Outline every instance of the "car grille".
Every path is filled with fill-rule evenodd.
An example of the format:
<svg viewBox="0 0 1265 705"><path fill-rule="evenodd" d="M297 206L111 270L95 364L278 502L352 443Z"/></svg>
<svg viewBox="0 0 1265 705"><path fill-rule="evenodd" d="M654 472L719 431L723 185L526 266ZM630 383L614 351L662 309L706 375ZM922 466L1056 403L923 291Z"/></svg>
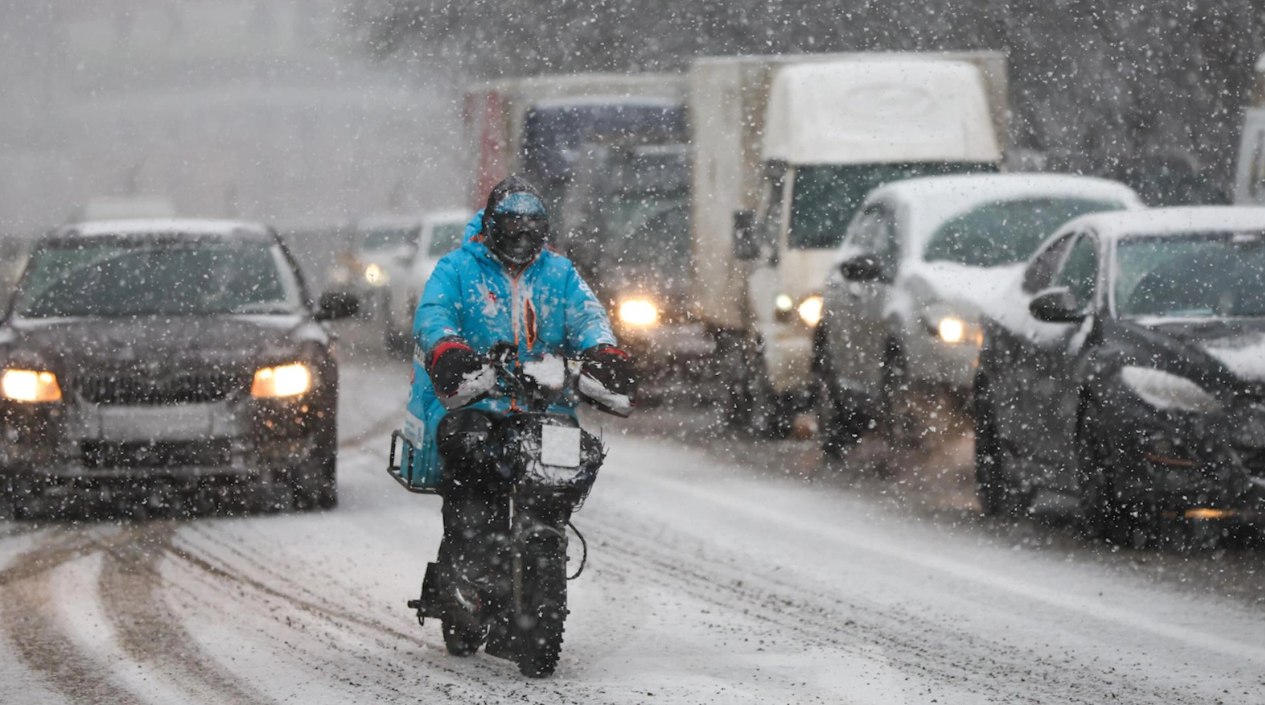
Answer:
<svg viewBox="0 0 1265 705"><path fill-rule="evenodd" d="M82 463L88 468L203 466L226 466L231 464L231 440L225 439L192 441L126 442L85 441L81 443Z"/></svg>
<svg viewBox="0 0 1265 705"><path fill-rule="evenodd" d="M118 373L100 373L81 376L76 379L75 386L79 396L92 403L115 405L161 405L214 402L223 400L244 385L235 375L211 371L191 371L173 375L156 375L130 371Z"/></svg>

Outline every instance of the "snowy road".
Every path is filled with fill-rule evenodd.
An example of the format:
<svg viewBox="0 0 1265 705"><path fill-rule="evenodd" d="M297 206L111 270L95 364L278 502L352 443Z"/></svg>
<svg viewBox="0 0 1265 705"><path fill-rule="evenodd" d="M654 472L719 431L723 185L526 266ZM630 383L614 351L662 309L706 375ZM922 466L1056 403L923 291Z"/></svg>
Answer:
<svg viewBox="0 0 1265 705"><path fill-rule="evenodd" d="M589 569L570 589L572 610L562 662L554 679L527 682L510 663L482 656L459 660L445 654L437 625L419 628L403 603L415 595L425 562L433 556L440 534L439 500L403 493L383 472L388 434L406 393L404 365L344 368L340 508L328 513L133 523L0 524L0 703L325 703L372 702L659 703L1265 703L1265 614L1261 609L1261 553L1102 555L1054 530L980 522L961 507L962 490L948 481L937 506L894 506L905 481L841 480L847 470L828 469L805 481L809 444L685 443L698 412L673 412L645 422L602 422L612 450L597 487L577 522L590 541Z"/></svg>

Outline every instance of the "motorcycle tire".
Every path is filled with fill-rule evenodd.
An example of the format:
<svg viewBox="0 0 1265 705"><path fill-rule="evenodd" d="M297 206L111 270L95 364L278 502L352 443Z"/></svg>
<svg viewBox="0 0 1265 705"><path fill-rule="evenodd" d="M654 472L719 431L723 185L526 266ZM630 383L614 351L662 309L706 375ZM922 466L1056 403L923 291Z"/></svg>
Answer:
<svg viewBox="0 0 1265 705"><path fill-rule="evenodd" d="M566 567L565 540L551 537L530 542L524 548L522 556L523 585L522 610L518 619L519 637L518 664L521 674L531 678L540 678L552 675L559 661L563 641L564 623L568 612L566 605Z"/></svg>
<svg viewBox="0 0 1265 705"><path fill-rule="evenodd" d="M443 638L446 649L453 656L464 657L472 655L477 652L484 640L484 628L464 623L464 620L456 619L447 616L441 620Z"/></svg>

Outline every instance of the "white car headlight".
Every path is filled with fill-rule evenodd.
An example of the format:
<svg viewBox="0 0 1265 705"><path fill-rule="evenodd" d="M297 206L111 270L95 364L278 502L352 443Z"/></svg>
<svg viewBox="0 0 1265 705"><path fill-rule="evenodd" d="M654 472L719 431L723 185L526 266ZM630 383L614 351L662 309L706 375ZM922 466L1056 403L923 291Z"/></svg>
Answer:
<svg viewBox="0 0 1265 705"><path fill-rule="evenodd" d="M314 376L308 365L300 362L257 369L254 377L251 390L251 396L258 398L281 398L301 395L311 390L313 386Z"/></svg>
<svg viewBox="0 0 1265 705"><path fill-rule="evenodd" d="M1125 366L1120 372L1123 383L1148 404L1158 409L1197 412L1210 412L1222 408L1222 404L1211 394L1190 379L1171 373L1151 368L1134 366Z"/></svg>

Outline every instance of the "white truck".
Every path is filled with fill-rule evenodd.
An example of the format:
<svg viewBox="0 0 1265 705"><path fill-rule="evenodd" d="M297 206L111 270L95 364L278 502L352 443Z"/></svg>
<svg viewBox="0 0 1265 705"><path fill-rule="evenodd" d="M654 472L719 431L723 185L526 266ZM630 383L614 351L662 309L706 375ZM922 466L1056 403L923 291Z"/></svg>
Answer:
<svg viewBox="0 0 1265 705"><path fill-rule="evenodd" d="M1008 87L1005 55L994 52L956 52L701 58L689 70L689 108L694 156L691 221L695 275L691 294L696 316L713 334L720 383L726 391L729 423L772 435L785 435L795 412L808 407L813 395L813 338L821 310L820 290L848 223L869 190L883 183L919 175L997 171L1007 142Z"/></svg>
<svg viewBox="0 0 1265 705"><path fill-rule="evenodd" d="M1238 205L1265 205L1265 55L1262 55L1255 64L1255 73L1251 105L1245 112L1236 173L1234 201Z"/></svg>
<svg viewBox="0 0 1265 705"><path fill-rule="evenodd" d="M476 210L483 207L491 187L513 172L527 177L545 193L552 206L559 204L576 148L609 132L622 137L637 133L659 138L663 142L680 141L685 135L685 79L683 75L651 73L639 74L590 73L504 79L470 86L465 95L464 112L468 151L472 158L470 206Z"/></svg>

